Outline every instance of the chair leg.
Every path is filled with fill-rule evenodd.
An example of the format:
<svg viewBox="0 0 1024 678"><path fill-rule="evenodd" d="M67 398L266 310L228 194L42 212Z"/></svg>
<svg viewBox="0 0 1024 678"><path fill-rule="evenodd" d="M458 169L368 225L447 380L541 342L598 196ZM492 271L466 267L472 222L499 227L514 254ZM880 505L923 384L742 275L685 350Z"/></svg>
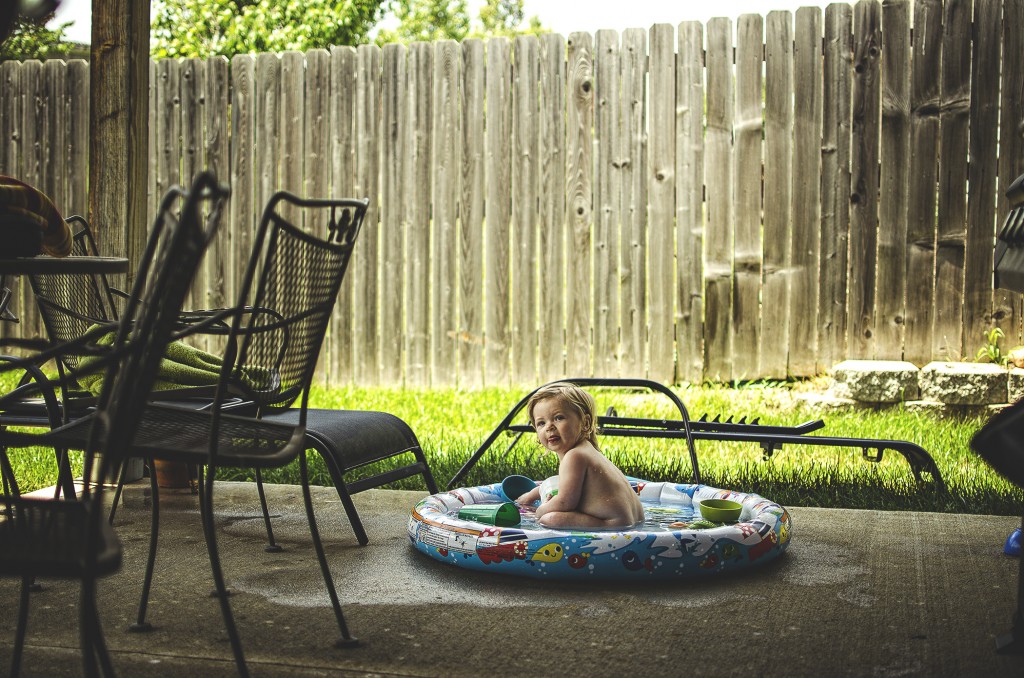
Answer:
<svg viewBox="0 0 1024 678"><path fill-rule="evenodd" d="M362 523L343 478L339 478L335 483L336 489L344 507L349 520L360 546L366 546L368 543L368 536Z"/></svg>
<svg viewBox="0 0 1024 678"><path fill-rule="evenodd" d="M28 611L29 603L29 592L32 581L32 577L23 577L20 589L18 617L17 621L15 643L12 654L11 667L11 674L12 678L16 678L20 673L20 668L22 655L27 628Z"/></svg>
<svg viewBox="0 0 1024 678"><path fill-rule="evenodd" d="M201 514L209 559L219 602L239 675L245 678L249 675L238 631L233 616L217 549L215 529L213 518L213 482L216 468L210 465L206 470L206 474L204 490L200 496L200 503L204 505Z"/></svg>
<svg viewBox="0 0 1024 678"><path fill-rule="evenodd" d="M312 502L311 494L309 486L306 451L302 451L299 456L300 460L301 482L306 513L314 546L325 583L342 637L334 644L338 647L348 648L359 646L359 640L351 635L344 618L334 583L319 534Z"/></svg>
<svg viewBox="0 0 1024 678"><path fill-rule="evenodd" d="M80 633L84 668L87 676L96 676L101 675L110 677L115 675L111 659L105 641L96 603L96 583L94 579L88 577L83 580L80 607Z"/></svg>
<svg viewBox="0 0 1024 678"><path fill-rule="evenodd" d="M58 499L63 492L65 499L72 500L76 499L76 494L73 475L71 470L68 452L67 448L55 448L55 454L58 466L58 482L56 486L54 499Z"/></svg>
<svg viewBox="0 0 1024 678"><path fill-rule="evenodd" d="M3 487L3 492L5 496L12 496L16 497L20 496L20 490L14 473L8 457L6 453L6 448L0 448L0 477L2 477Z"/></svg>
<svg viewBox="0 0 1024 678"><path fill-rule="evenodd" d="M414 454L415 458L423 465L424 471L422 475L427 485L430 494L437 494L439 490L437 486L424 453L421 446L419 446L415 449Z"/></svg>
<svg viewBox="0 0 1024 678"><path fill-rule="evenodd" d="M257 468L255 471L257 488L263 514L268 540L268 544L265 548L265 551L271 553L282 552L282 547L276 543L273 533L270 517L263 484L261 470Z"/></svg>
<svg viewBox="0 0 1024 678"><path fill-rule="evenodd" d="M129 459L125 459L121 463L118 475L118 480L109 514L108 521L111 526L114 524L115 515L120 501L128 469ZM150 476L155 478L155 472L151 472ZM152 461L149 465L152 466Z"/></svg>
<svg viewBox="0 0 1024 678"><path fill-rule="evenodd" d="M152 502L149 548L147 563L136 621L128 627L130 632L147 632L152 630L152 626L146 619L148 604L148 598L150 593L157 552L159 529L159 488L155 472L150 474ZM152 458L148 462L152 468Z"/></svg>
<svg viewBox="0 0 1024 678"><path fill-rule="evenodd" d="M367 546L368 538L345 482L344 476L333 455L316 441L307 437L307 445L311 445L320 455L327 468L332 480L360 546Z"/></svg>

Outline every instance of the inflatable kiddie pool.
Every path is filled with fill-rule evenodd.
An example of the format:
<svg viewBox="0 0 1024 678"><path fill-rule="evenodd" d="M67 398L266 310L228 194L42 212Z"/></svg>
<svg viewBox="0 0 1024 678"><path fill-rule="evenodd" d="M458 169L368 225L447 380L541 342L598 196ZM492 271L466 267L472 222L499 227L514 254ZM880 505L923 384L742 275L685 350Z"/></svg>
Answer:
<svg viewBox="0 0 1024 678"><path fill-rule="evenodd" d="M760 496L715 488L706 485L630 480L644 505L646 520L635 528L616 530L570 531L548 529L538 524L526 510L516 527L499 527L458 518L459 510L468 505L500 503L507 499L501 492L501 483L460 489L428 496L414 507L408 522L408 536L418 550L437 560L470 569L544 578L665 579L697 577L762 565L784 553L791 538L790 514L781 506ZM722 498L741 503L743 508L737 523L706 526L699 513L699 501Z"/></svg>

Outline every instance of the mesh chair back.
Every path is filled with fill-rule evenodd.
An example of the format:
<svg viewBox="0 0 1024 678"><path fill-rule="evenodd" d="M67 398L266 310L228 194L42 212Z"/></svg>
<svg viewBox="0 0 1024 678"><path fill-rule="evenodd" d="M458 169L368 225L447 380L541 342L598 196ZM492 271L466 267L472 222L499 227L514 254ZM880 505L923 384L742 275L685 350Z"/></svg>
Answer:
<svg viewBox="0 0 1024 678"><path fill-rule="evenodd" d="M188 193L176 187L169 190L162 202L148 239L147 245L113 345L115 353L124 352L123 360L111 362L107 370L97 405L97 422L90 436L90 448L100 442L109 453L104 460L106 468L100 470L105 478L118 451L129 449L168 343L179 324L179 315L204 252L215 232L228 194L208 172L199 175Z"/></svg>
<svg viewBox="0 0 1024 678"><path fill-rule="evenodd" d="M243 387L261 408L287 408L308 390L333 307L368 205L367 200L304 200L285 192L280 192L271 198L264 212L243 284L243 305L251 303L251 313L236 320L235 335L238 339L238 352L232 379Z"/></svg>
<svg viewBox="0 0 1024 678"><path fill-rule="evenodd" d="M44 326L50 341L55 344L66 343L80 337L94 324L117 320L117 313L106 276L102 274L48 274L29 276L31 285ZM89 224L81 216L73 216L66 219L73 232L71 256L96 256L98 252ZM78 369L80 362L79 356L71 354L62 357L62 363L72 369Z"/></svg>

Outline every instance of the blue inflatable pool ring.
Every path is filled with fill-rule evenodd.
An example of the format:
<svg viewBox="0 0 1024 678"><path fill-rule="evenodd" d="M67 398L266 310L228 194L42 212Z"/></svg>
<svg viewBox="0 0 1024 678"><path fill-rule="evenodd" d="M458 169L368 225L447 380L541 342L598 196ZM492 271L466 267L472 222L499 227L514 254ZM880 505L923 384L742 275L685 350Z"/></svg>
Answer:
<svg viewBox="0 0 1024 678"><path fill-rule="evenodd" d="M719 489L704 485L630 480L644 505L646 520L636 527L618 530L569 531L544 528L533 519L531 508L520 508L523 520L517 527L500 527L458 518L459 510L468 505L497 504L507 501L500 483L454 490L426 497L413 508L408 523L409 538L418 550L442 562L470 569L544 578L659 579L690 578L761 565L784 553L792 536L791 519L784 507L757 495ZM715 524L701 518L699 502L706 499L727 499L743 504L738 522L729 524Z"/></svg>

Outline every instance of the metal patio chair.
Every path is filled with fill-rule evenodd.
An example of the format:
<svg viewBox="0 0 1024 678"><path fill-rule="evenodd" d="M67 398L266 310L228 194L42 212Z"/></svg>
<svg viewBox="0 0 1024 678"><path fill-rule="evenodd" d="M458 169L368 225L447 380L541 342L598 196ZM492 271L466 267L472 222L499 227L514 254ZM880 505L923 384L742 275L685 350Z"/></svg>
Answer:
<svg viewBox="0 0 1024 678"><path fill-rule="evenodd" d="M82 336L93 326L117 321L118 316L111 288L104 274L56 273L28 275L49 342L54 345L72 342ZM95 406L96 397L82 389L66 375L78 369L82 357L71 352L54 359L58 376L56 388L51 388L39 365L27 365L19 382L22 395L17 398L9 398L0 410L0 426L18 426L55 428L87 413ZM75 215L65 220L72 234L71 256L97 256L98 252L89 225L83 217ZM62 492L69 498L74 498L75 492L66 449L55 449L55 455L58 466L58 482L55 488L55 499ZM12 357L2 356L0 361L11 361Z"/></svg>
<svg viewBox="0 0 1024 678"><path fill-rule="evenodd" d="M11 675L19 675L28 618L29 585L37 575L81 580L80 633L85 675L114 675L105 643L95 596L97 578L117 572L121 563L121 545L104 519L104 483L131 442L165 349L179 325L179 313L196 269L218 223L219 208L212 209L204 225L200 219L200 209L210 203L219 206L226 195L209 175L201 175L188 194L175 187L165 197L141 261L133 296L125 310L123 322L96 325L72 342L46 348L39 357L62 360L73 354L88 358L70 376L103 370L103 386L93 411L66 426L36 434L0 429L0 452L6 461L5 448L28 446L66 446L85 450L83 479L98 479L95 488L86 483L81 500L33 499L7 494L0 503L0 575L22 579ZM184 202L179 220L170 209ZM13 360L1 369L12 369L24 366ZM32 365L32 358L22 363Z"/></svg>
<svg viewBox="0 0 1024 678"><path fill-rule="evenodd" d="M336 200L302 200L282 191L273 197L264 211L236 306L211 315L204 324L230 322L223 363L212 403L203 410L171 401L150 401L145 408L135 435L124 455L196 464L200 469L200 511L218 598L239 674L248 675L245 657L231 609L218 552L214 516L214 480L218 467L259 469L280 467L298 458L306 513L313 543L341 636L338 645L349 646L357 643L348 630L319 535L308 484L305 427L309 389L328 322L362 222L366 201ZM159 529L159 487L151 477L153 498L150 549L134 631L152 629L146 618L156 559ZM298 420L293 423L272 421L262 415L297 403ZM241 392L253 407L233 412L222 407L230 395ZM302 229L302 222L328 224L324 239Z"/></svg>

